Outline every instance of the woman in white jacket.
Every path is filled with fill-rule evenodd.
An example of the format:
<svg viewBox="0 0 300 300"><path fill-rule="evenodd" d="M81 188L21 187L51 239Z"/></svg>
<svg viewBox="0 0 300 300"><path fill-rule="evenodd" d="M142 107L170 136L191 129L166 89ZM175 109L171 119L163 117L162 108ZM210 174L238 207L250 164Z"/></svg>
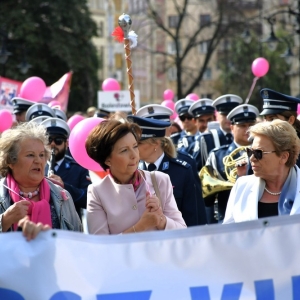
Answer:
<svg viewBox="0 0 300 300"><path fill-rule="evenodd" d="M248 148L247 152L254 175L239 177L232 189L229 199L223 224L253 220L260 218L272 216L300 213L300 170L295 164L300 152L300 142L295 129L288 122L276 119L271 122L264 122L256 124L249 129L250 135L253 140L252 148Z"/></svg>

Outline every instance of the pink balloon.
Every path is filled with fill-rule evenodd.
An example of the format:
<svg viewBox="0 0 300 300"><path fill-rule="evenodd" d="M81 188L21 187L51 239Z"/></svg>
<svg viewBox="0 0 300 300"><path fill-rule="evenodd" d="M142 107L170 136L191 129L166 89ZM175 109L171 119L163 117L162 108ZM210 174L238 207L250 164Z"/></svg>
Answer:
<svg viewBox="0 0 300 300"><path fill-rule="evenodd" d="M42 78L36 77L30 77L23 82L20 89L20 93L19 96L25 99L31 100L36 102L41 100L46 90L46 85Z"/></svg>
<svg viewBox="0 0 300 300"><path fill-rule="evenodd" d="M171 100L164 100L161 104L161 105L170 109L174 111L175 105L175 103Z"/></svg>
<svg viewBox="0 0 300 300"><path fill-rule="evenodd" d="M168 89L164 91L163 98L165 100L173 100L174 96L174 92L170 89Z"/></svg>
<svg viewBox="0 0 300 300"><path fill-rule="evenodd" d="M61 109L61 105L59 101L55 100L51 101L48 103L48 107L49 106L52 108L56 108Z"/></svg>
<svg viewBox="0 0 300 300"><path fill-rule="evenodd" d="M108 78L104 80L102 84L102 90L105 91L119 91L120 89L120 85L118 81L116 79L112 78Z"/></svg>
<svg viewBox="0 0 300 300"><path fill-rule="evenodd" d="M173 115L170 116L170 119L175 121L175 120L178 116L179 115L175 112L174 111Z"/></svg>
<svg viewBox="0 0 300 300"><path fill-rule="evenodd" d="M269 69L269 63L265 58L259 57L254 60L252 64L252 73L257 77L262 77L266 75Z"/></svg>
<svg viewBox="0 0 300 300"><path fill-rule="evenodd" d="M88 156L85 146L86 140L89 134L92 130L105 119L93 117L81 121L77 124L76 124L71 132L69 139L69 147L72 155L76 162L86 169L93 171L101 171L103 170L99 164Z"/></svg>
<svg viewBox="0 0 300 300"><path fill-rule="evenodd" d="M11 127L13 123L13 118L12 114L9 110L3 109L4 110L0 110L0 121L1 119L0 126L0 131L1 133L10 128L12 128Z"/></svg>
<svg viewBox="0 0 300 300"><path fill-rule="evenodd" d="M186 99L193 100L194 101L199 100L199 96L197 94L193 93L192 93L188 95L187 94Z"/></svg>
<svg viewBox="0 0 300 300"><path fill-rule="evenodd" d="M68 119L67 124L69 125L70 131L72 131L76 124L85 119L86 118L80 115L74 115Z"/></svg>

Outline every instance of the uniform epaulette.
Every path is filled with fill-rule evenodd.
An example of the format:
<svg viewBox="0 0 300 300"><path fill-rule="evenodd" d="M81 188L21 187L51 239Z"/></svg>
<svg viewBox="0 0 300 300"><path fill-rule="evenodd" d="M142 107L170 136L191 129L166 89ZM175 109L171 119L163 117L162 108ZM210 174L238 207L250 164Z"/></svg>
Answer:
<svg viewBox="0 0 300 300"><path fill-rule="evenodd" d="M185 151L181 149L177 149L177 153L179 153L183 155L187 156L192 159L194 159L192 155Z"/></svg>
<svg viewBox="0 0 300 300"><path fill-rule="evenodd" d="M68 159L70 162L78 164L74 159L74 158L68 155L65 155L64 158Z"/></svg>
<svg viewBox="0 0 300 300"><path fill-rule="evenodd" d="M220 149L224 149L229 147L231 145L229 144L225 144L227 145L223 145L219 147L213 149L210 151L214 152Z"/></svg>
<svg viewBox="0 0 300 300"><path fill-rule="evenodd" d="M178 164L179 165L184 166L182 167L189 168L190 166L191 165L187 162L176 158L172 158L172 161Z"/></svg>

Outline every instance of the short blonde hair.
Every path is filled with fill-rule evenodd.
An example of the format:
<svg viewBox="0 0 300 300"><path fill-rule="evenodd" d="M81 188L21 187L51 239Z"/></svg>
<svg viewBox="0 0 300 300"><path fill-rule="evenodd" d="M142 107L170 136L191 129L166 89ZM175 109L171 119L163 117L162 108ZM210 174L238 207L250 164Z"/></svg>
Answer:
<svg viewBox="0 0 300 300"><path fill-rule="evenodd" d="M36 139L41 141L44 146L47 160L50 156L50 150L48 144L48 137L46 129L43 125L38 124L35 122L30 122L26 123L23 123L11 129L4 131L1 136L0 141L0 175L4 177L10 172L9 164L14 164L17 162L20 149L19 145L23 140L30 139Z"/></svg>
<svg viewBox="0 0 300 300"><path fill-rule="evenodd" d="M250 134L250 138L260 135L264 136L270 140L273 144L277 155L279 156L283 151L287 151L289 153L289 157L285 165L290 168L295 165L299 155L300 151L300 141L297 135L297 133L294 127L286 121L280 120L281 119L276 119L270 122L261 122L256 124L249 129Z"/></svg>

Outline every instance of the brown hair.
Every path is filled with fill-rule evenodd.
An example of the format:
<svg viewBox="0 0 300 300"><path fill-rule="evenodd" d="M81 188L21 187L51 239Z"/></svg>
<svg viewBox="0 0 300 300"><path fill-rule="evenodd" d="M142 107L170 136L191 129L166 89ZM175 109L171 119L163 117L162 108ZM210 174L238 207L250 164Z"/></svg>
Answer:
<svg viewBox="0 0 300 300"><path fill-rule="evenodd" d="M297 112L293 111L286 111L276 114L278 115L282 115L286 120L287 122L291 116L294 116L295 118L295 120L293 124L292 125L295 129L298 135L300 134L300 120L297 119Z"/></svg>
<svg viewBox="0 0 300 300"><path fill-rule="evenodd" d="M105 170L109 167L104 163L111 154L114 146L117 141L129 133L133 134L137 142L139 141L141 134L141 130L137 124L127 122L123 123L117 120L105 120L95 127L90 133L86 141L85 146L89 157L96 161Z"/></svg>

